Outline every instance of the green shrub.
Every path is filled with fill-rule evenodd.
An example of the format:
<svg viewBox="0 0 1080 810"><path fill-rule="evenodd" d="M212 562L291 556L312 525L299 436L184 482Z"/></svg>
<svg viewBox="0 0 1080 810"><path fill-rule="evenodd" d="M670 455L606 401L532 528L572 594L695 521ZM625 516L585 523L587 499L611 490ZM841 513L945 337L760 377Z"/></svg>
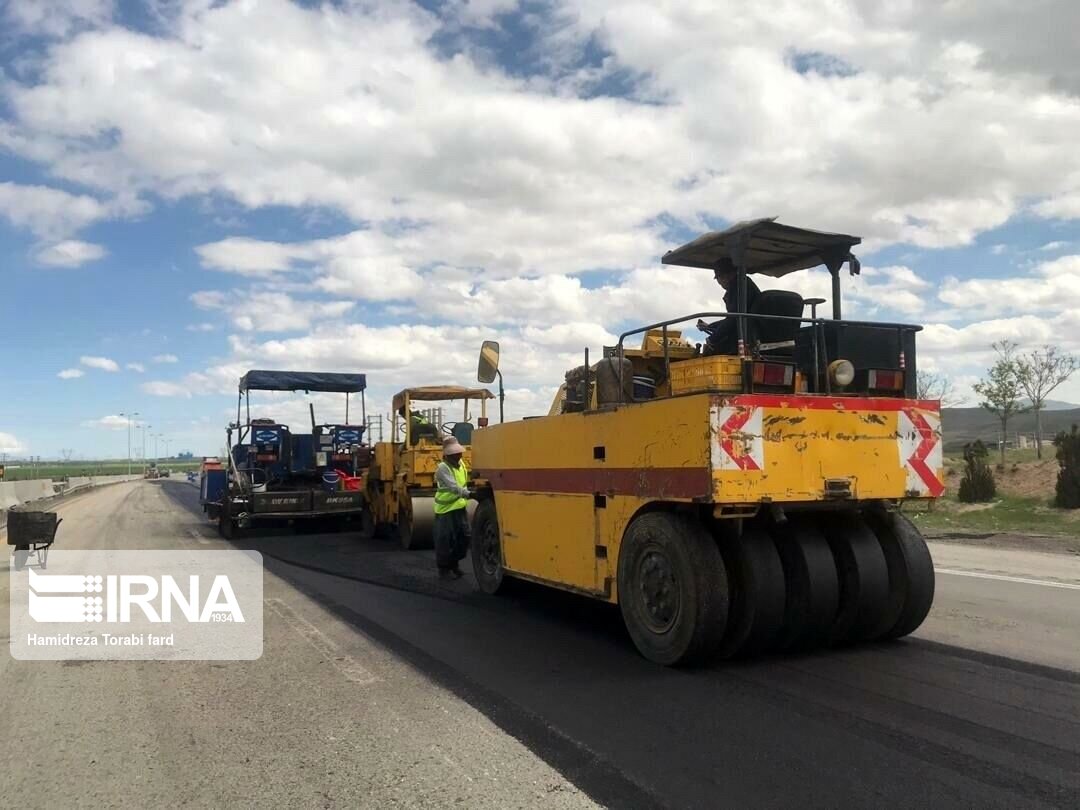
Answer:
<svg viewBox="0 0 1080 810"><path fill-rule="evenodd" d="M993 473L986 460L988 453L982 442L978 440L964 446L965 471L959 487L958 498L961 502L969 503L986 502L990 501L995 497L996 489Z"/></svg>
<svg viewBox="0 0 1080 810"><path fill-rule="evenodd" d="M1055 505L1062 508L1075 509L1080 507L1080 433L1076 424L1073 424L1070 432L1061 432L1055 438L1054 443L1057 449L1056 456L1059 466L1059 470L1056 488Z"/></svg>

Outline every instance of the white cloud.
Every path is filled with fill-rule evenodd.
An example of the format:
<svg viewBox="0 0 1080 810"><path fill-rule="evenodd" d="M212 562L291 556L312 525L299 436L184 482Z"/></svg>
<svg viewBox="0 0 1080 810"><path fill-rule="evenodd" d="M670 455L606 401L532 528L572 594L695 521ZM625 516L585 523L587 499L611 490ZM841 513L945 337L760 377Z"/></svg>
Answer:
<svg viewBox="0 0 1080 810"><path fill-rule="evenodd" d="M159 354L152 358L154 363L163 364L173 364L179 362L179 358L173 354Z"/></svg>
<svg viewBox="0 0 1080 810"><path fill-rule="evenodd" d="M35 259L41 264L56 267L77 267L89 262L99 260L108 254L106 250L102 245L75 240L66 240L40 249L35 255Z"/></svg>
<svg viewBox="0 0 1080 810"><path fill-rule="evenodd" d="M507 0L455 3L439 17L411 4L304 7L283 1L181 6L162 37L107 26L50 48L33 81L14 82L8 91L14 115L0 142L51 167L62 178L128 194L147 189L169 196L221 194L247 205L328 206L370 226L357 233L376 243L323 276L324 290L355 295L379 289L371 281L402 258L409 272L437 262L509 276L630 265L660 250L654 218L669 213L697 228L702 214L731 217L774 211L788 219L864 233L876 243L900 240L926 246L962 244L1002 222L1026 200L1077 193L1078 159L1071 148L1080 108L1064 90L1074 85L1029 73L1051 59L1063 76L1077 73L1063 60L1044 56L1043 35L999 4L990 17L1010 27L1008 43L969 11L896 8L885 14L873 4L792 4L746 10L742 4L666 2L635 4L577 0L549 19L537 10L531 21L547 35L540 64L550 73L517 80L500 71L474 46L448 60L432 49L443 26L488 25L512 5ZM207 265L260 276L323 257L234 236L200 252ZM631 100L578 96L593 81L620 73L637 78ZM588 42L611 51L602 67L575 68ZM803 74L793 69L792 43L819 56ZM1060 1L1041 13L1041 19L1073 13ZM818 67L843 62L852 69L824 76Z"/></svg>
<svg viewBox="0 0 1080 810"><path fill-rule="evenodd" d="M995 342L1005 339L1018 343L1022 348L1035 348L1050 343L1069 351L1080 349L1080 311L1072 311L1050 318L1029 315L980 321L961 326L936 323L926 325L918 340L921 349L946 358L959 355L972 355L975 361L982 362L991 360L993 353L991 345Z"/></svg>
<svg viewBox="0 0 1080 810"><path fill-rule="evenodd" d="M176 398L191 398L191 392L187 387L181 384L165 381L153 381L142 384L140 387L143 392L153 396Z"/></svg>
<svg viewBox="0 0 1080 810"><path fill-rule="evenodd" d="M186 327L186 331L203 333L215 331L217 327L213 324L208 322L201 322L199 323L190 324Z"/></svg>
<svg viewBox="0 0 1080 810"><path fill-rule="evenodd" d="M80 363L85 366L102 370L109 372L115 372L119 371L119 366L116 361L106 357L94 356L81 356Z"/></svg>
<svg viewBox="0 0 1080 810"><path fill-rule="evenodd" d="M1069 255L1039 264L1030 275L1004 278L972 278L961 280L947 277L940 288L939 298L946 303L967 313L969 317L987 317L1005 313L1026 312L1052 313L1080 307L1080 255Z"/></svg>
<svg viewBox="0 0 1080 810"><path fill-rule="evenodd" d="M12 434L4 432L0 432L0 452L8 454L20 454L27 452L27 447Z"/></svg>
<svg viewBox="0 0 1080 810"><path fill-rule="evenodd" d="M1038 250L1042 252L1055 252L1066 248L1070 246L1072 242L1059 240L1057 241L1053 241L1040 246Z"/></svg>
<svg viewBox="0 0 1080 810"><path fill-rule="evenodd" d="M40 185L21 185L10 182L0 182L0 214L17 227L25 228L42 238L66 236L106 217L108 213L108 206L92 196L72 194L62 190Z"/></svg>
<svg viewBox="0 0 1080 810"><path fill-rule="evenodd" d="M108 21L112 15L114 3L110 0L14 0L6 4L1 19L6 20L17 33L55 37L64 37L74 30L90 25L99 25Z"/></svg>
<svg viewBox="0 0 1080 810"><path fill-rule="evenodd" d="M257 331L274 332L297 331L309 328L313 322L337 320L354 308L354 303L350 301L316 301L296 299L284 293L251 291L230 298L213 291L200 291L191 296L192 301L201 309L229 311L235 327L244 332Z"/></svg>
<svg viewBox="0 0 1080 810"><path fill-rule="evenodd" d="M464 25L482 28L487 28L494 25L494 19L499 15L514 11L519 7L519 0L450 0L440 12L445 19Z"/></svg>
<svg viewBox="0 0 1080 810"><path fill-rule="evenodd" d="M229 271L243 275L262 276L289 269L294 259L301 257L306 251L293 249L286 245L247 238L234 237L217 242L198 246L196 250L204 266L210 268Z"/></svg>
<svg viewBox="0 0 1080 810"><path fill-rule="evenodd" d="M43 49L3 89L8 121L0 124L0 147L39 163L61 182L81 184L89 193L8 190L43 210L20 224L47 240L122 212L107 201L147 198L221 200L234 210L291 205L299 219L342 214L348 222L337 237L284 241L272 231L255 240L241 216L233 217L226 238L196 248L202 267L238 278L248 289L199 291L190 300L237 330L223 363L178 380L146 384L166 396L235 390L236 376L262 360L386 373L385 387L443 376L470 381L476 346L484 336L502 339L518 390L548 388L579 358L583 342L597 349L629 322L640 324L682 311L720 308L720 293L707 272L649 265L684 227L698 233L725 219L777 214L786 222L863 234L865 259L884 244L963 245L1016 214L1080 219L1080 154L1074 147L1080 112L1071 40L1076 4L1048 2L1037 17L1062 24L1031 26L1029 9L1000 0L977 4L784 3L770 7L720 2L574 0L530 9L528 22L547 39L522 61L539 75L511 77L464 28L495 26L511 0L459 0L432 14L413 4L263 3L179 4L154 37L108 25ZM861 278L845 279L846 314L930 321L920 345L951 374L969 374L993 338L1075 328L1075 270L1042 266L1014 280L977 277L948 281L937 298L933 276L868 263ZM769 284L829 298L828 274L812 272ZM593 93L605 79L629 86L628 99ZM587 43L591 52L608 50L602 64L579 67ZM435 50L447 33L462 45L452 56ZM409 325L336 324L349 318L381 323L394 317ZM294 331L288 340L263 340L265 331ZM1019 254L1015 246L989 246L992 255Z"/></svg>
<svg viewBox="0 0 1080 810"><path fill-rule="evenodd" d="M84 427L89 427L106 429L116 431L127 430L129 425L129 420L123 415L114 414L105 416L99 419L86 421L82 423Z"/></svg>
<svg viewBox="0 0 1080 810"><path fill-rule="evenodd" d="M1080 190L1064 193L1039 203L1033 207L1034 212L1043 217L1075 220L1080 218Z"/></svg>
<svg viewBox="0 0 1080 810"><path fill-rule="evenodd" d="M229 297L224 293L220 291L199 291L194 293L190 296L190 300L200 309L223 309L229 301Z"/></svg>
<svg viewBox="0 0 1080 810"><path fill-rule="evenodd" d="M145 366L140 363L132 362L126 364L126 368L137 373L145 373Z"/></svg>
<svg viewBox="0 0 1080 810"><path fill-rule="evenodd" d="M69 368L60 371L57 375L60 379L75 379L84 376L85 372L78 368Z"/></svg>

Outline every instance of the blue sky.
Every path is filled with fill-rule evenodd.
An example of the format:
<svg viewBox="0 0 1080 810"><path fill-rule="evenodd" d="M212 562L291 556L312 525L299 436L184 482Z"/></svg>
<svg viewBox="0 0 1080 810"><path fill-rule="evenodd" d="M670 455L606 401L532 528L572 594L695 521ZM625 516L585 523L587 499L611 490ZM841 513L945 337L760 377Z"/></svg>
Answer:
<svg viewBox="0 0 1080 810"><path fill-rule="evenodd" d="M470 383L481 339L503 341L511 416L540 412L586 344L596 351L624 326L721 304L708 272L660 267L658 257L678 241L733 220L776 214L783 222L862 234L865 274L848 285L846 315L924 323L919 356L967 398L999 338L1080 350L1080 162L1074 143L1080 119L1080 78L1067 47L1058 56L1026 35L1008 3L955 3L938 11L881 13L875 3L787 3L752 11L716 3L514 2L510 0L340 3L46 0L0 4L0 270L5 396L0 401L0 452L58 457L62 448L86 457L126 455L125 413L136 411L177 450L217 453L239 374L250 367L367 371L371 411L384 411L392 391L410 383ZM261 403L274 416L302 420L305 406L299 399ZM1076 31L1076 9L1062 1L1043 10ZM805 292L826 292L824 275L811 273L791 283ZM1080 381L1070 381L1054 398L1080 401ZM329 419L339 403L319 399Z"/></svg>

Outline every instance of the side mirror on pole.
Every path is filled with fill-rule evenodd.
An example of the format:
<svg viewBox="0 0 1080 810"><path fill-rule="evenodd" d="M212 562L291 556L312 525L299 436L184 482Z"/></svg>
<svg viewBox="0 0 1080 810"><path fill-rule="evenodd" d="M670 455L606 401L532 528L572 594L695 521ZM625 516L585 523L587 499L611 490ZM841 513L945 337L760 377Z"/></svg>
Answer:
<svg viewBox="0 0 1080 810"><path fill-rule="evenodd" d="M500 423L504 420L504 409L505 395L501 373L498 368L500 352L499 342L494 341L484 341L481 348L478 365L478 380L483 383L490 384L498 377L499 389Z"/></svg>
<svg viewBox="0 0 1080 810"><path fill-rule="evenodd" d="M483 383L489 384L495 381L498 371L500 351L499 343L495 341L484 341L481 348L478 366L478 380Z"/></svg>

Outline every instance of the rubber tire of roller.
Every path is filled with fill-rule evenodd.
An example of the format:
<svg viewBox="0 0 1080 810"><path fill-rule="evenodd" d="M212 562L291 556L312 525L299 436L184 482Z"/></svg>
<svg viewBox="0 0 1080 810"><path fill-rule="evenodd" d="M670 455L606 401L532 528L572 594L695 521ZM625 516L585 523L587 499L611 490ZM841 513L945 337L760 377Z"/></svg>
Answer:
<svg viewBox="0 0 1080 810"><path fill-rule="evenodd" d="M890 607L877 628L875 637L883 640L900 638L913 632L922 624L932 607L936 585L933 561L926 543L918 529L904 516L894 512L879 512L868 515L868 521L881 545L889 571L889 597Z"/></svg>
<svg viewBox="0 0 1080 810"><path fill-rule="evenodd" d="M791 518L786 523L770 528L783 567L786 587L785 615L783 626L775 639L775 650L803 650L826 643L839 606L839 582L833 555L824 536L809 522Z"/></svg>
<svg viewBox="0 0 1080 810"><path fill-rule="evenodd" d="M470 554L475 578L482 592L491 595L503 593L508 589L509 579L504 570L501 538L496 507L493 499L488 499L479 503L474 514L472 524L472 534ZM497 548L497 561L490 571L485 558L485 534L492 529L495 534L495 540Z"/></svg>
<svg viewBox="0 0 1080 810"><path fill-rule="evenodd" d="M727 572L715 540L697 519L665 512L654 512L640 515L631 522L623 538L618 561L618 598L625 626L640 653L649 660L668 666L691 664L710 658L718 647L726 630L729 588ZM659 632L649 627L639 567L645 554L660 554L672 574L681 602L672 626Z"/></svg>
<svg viewBox="0 0 1080 810"><path fill-rule="evenodd" d="M726 633L715 654L719 658L748 657L768 650L784 626L786 595L784 568L772 538L764 530L750 528L737 537L733 536L718 538L719 547L727 570L730 587L729 610Z"/></svg>
<svg viewBox="0 0 1080 810"><path fill-rule="evenodd" d="M889 586L889 572L880 542L870 528L855 514L837 514L823 517L822 528L836 561L840 588L839 608L830 635L831 642L837 644L858 642L876 638L879 627L890 609Z"/></svg>

